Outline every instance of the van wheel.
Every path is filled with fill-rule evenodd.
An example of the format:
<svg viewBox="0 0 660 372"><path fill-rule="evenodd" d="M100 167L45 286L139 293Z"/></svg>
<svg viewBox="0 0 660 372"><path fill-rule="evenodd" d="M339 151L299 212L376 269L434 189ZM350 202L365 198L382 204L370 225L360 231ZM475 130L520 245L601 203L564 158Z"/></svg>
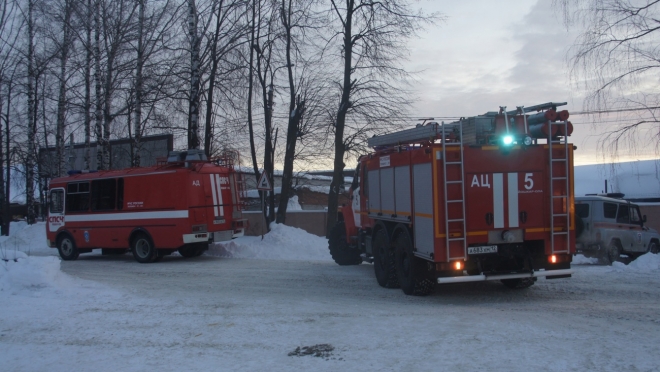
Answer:
<svg viewBox="0 0 660 372"><path fill-rule="evenodd" d="M362 263L362 259L358 250L349 246L346 240L346 233L344 221L339 221L332 229L329 235L329 250L332 257L335 262L340 265L357 265Z"/></svg>
<svg viewBox="0 0 660 372"><path fill-rule="evenodd" d="M423 261L414 255L412 241L407 229L402 229L397 235L395 241L395 247L396 251L395 256L397 277L402 290L406 295L425 296L433 292L435 288L435 283L424 275L423 268Z"/></svg>
<svg viewBox="0 0 660 372"><path fill-rule="evenodd" d="M655 242L651 242L649 245L649 252L653 254L658 254L659 250L658 248L658 244Z"/></svg>
<svg viewBox="0 0 660 372"><path fill-rule="evenodd" d="M65 234L58 239L57 246L59 254L62 259L67 261L72 260L76 260L79 256L79 251L76 246L73 238L69 235Z"/></svg>
<svg viewBox="0 0 660 372"><path fill-rule="evenodd" d="M157 250L151 240L146 234L140 233L132 240L132 249L134 257L139 263L150 263L154 261L158 258L158 254Z"/></svg>
<svg viewBox="0 0 660 372"><path fill-rule="evenodd" d="M611 265L619 259L621 254L622 250L619 243L617 242L612 242L608 248L607 253L607 258L609 262L610 266Z"/></svg>

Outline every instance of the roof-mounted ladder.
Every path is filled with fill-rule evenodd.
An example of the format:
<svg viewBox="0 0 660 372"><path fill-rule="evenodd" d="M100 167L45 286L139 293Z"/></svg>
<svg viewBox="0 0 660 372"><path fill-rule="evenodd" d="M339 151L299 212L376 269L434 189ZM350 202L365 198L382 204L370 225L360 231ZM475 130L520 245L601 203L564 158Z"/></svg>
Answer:
<svg viewBox="0 0 660 372"><path fill-rule="evenodd" d="M570 253L570 200L569 200L570 174L568 154L568 145L567 136L559 136L553 139L550 134L554 131L550 130L548 139L549 154L550 182L550 211L551 249L552 253ZM566 245L560 249L557 249L556 242L560 236L565 237ZM568 133L568 121L561 122L551 122L550 125L557 125L564 126L564 133ZM555 145L562 150L562 156L556 158L553 149ZM555 200L561 199L562 210L555 210ZM557 219L558 224L566 227L564 232L556 230L555 225Z"/></svg>
<svg viewBox="0 0 660 372"><path fill-rule="evenodd" d="M444 197L445 223L445 233L447 256L447 260L458 259L466 259L467 242L466 237L465 204L464 165L464 157L462 125L458 124L459 138L458 142L447 142L446 139L448 135L445 131L445 125L441 126L443 142L442 146L443 162ZM459 147L459 160L447 161L447 147ZM450 247L452 243L461 245L463 249L463 255L452 257ZM456 179L448 179L448 168L459 168L459 177ZM458 204L460 207L461 216L454 215L450 216L450 204ZM458 185L460 188L460 196L453 194L449 195L449 190L450 185ZM460 225L461 232L460 236L450 235L450 224L455 230L456 225ZM450 196L458 196L458 199L449 199Z"/></svg>

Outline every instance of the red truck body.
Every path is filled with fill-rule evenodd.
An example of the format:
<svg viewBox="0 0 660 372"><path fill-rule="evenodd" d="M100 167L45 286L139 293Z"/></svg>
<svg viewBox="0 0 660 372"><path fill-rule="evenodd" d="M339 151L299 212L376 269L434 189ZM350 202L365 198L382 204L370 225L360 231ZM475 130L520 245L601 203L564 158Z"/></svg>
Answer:
<svg viewBox="0 0 660 372"><path fill-rule="evenodd" d="M436 283L446 283L500 279L508 286L518 288L531 286L538 277L557 278L571 276L570 264L575 240L573 200L573 146L566 142L566 137L556 137L560 127L567 133L568 121L543 123L555 136L541 139L549 130L541 131L536 138L528 134L524 114L508 116L498 113L442 125L433 123L369 140L376 152L360 157L351 191L352 203L340 210L340 221L330 235L330 250L338 264L356 264L364 260L373 261L378 283L385 287L401 287L408 294L428 294ZM497 138L512 134L513 143L501 144ZM511 122L511 127L505 129L505 122Z"/></svg>
<svg viewBox="0 0 660 372"><path fill-rule="evenodd" d="M152 262L177 250L184 256L195 256L207 249L210 242L228 240L244 234L246 220L242 219L242 184L239 173L235 172L233 166L224 162L184 159L188 153L174 155L168 162L161 162L158 166L93 172L73 172L70 176L52 179L49 185L49 209L47 225L47 239L50 247L57 247L63 259L75 259L80 254L102 247L104 253L122 253L131 248L138 262Z"/></svg>

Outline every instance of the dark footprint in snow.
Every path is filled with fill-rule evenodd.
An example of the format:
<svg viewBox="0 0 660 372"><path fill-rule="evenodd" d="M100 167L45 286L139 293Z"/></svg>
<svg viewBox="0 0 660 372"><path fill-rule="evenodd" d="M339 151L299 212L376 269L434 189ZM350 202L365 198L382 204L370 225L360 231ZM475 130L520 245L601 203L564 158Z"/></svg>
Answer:
<svg viewBox="0 0 660 372"><path fill-rule="evenodd" d="M316 357L326 358L326 359L332 356L332 352L335 348L329 344L319 344L311 346L298 347L293 351L289 353L288 352L288 356L304 356L308 355Z"/></svg>

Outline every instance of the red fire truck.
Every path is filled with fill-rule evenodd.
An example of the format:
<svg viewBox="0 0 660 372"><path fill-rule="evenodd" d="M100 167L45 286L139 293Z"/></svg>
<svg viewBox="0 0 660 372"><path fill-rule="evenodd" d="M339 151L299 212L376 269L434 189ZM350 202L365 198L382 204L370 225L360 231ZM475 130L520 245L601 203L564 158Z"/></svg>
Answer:
<svg viewBox="0 0 660 372"><path fill-rule="evenodd" d="M242 196L244 189L240 173L235 172L233 164L238 155L234 153L228 153L210 162L201 150L189 150L184 152L171 152L167 159L159 162L156 166L118 170L81 172L71 171L69 176L51 180L49 186L49 209L47 225L47 240L49 247L57 247L62 260L76 260L79 255L101 247L103 254L124 254L129 248L139 263L154 262L176 250L184 257L200 256L208 247L208 243L231 239L244 234L246 220L242 218Z"/></svg>
<svg viewBox="0 0 660 372"><path fill-rule="evenodd" d="M329 235L329 249L335 261L341 265L359 264L363 261L373 262L377 282L384 287L401 287L406 294L428 295L437 284L491 280L499 280L510 288L527 288L540 277L549 279L571 277L570 267L575 241L573 200L573 145L566 140L572 132L567 110L557 111L557 107L566 103L549 103L508 111L503 107L498 111L449 123L424 122L414 128L371 138L368 142L375 152L360 157L351 189L351 204L341 208L338 222Z"/></svg>

